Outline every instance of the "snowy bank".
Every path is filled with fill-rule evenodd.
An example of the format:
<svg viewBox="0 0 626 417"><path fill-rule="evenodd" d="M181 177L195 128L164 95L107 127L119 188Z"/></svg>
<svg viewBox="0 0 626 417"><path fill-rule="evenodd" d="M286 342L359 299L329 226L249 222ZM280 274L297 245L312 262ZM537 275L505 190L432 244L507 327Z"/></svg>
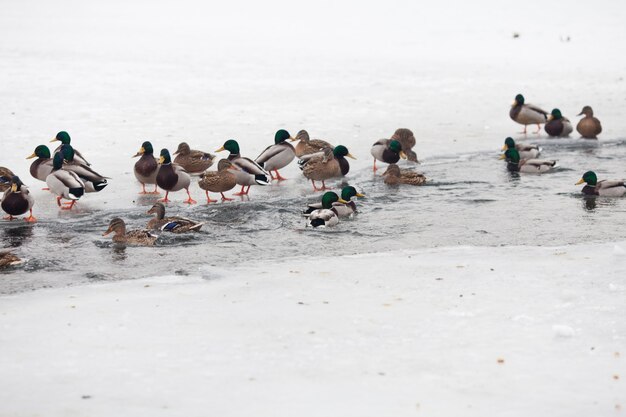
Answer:
<svg viewBox="0 0 626 417"><path fill-rule="evenodd" d="M455 416L529 416L618 415L626 403L626 302L626 243L555 248L456 248L241 265L226 269L207 267L194 276L175 276L39 291L0 298L0 416L154 416L158 415L185 416L397 416L420 415Z"/></svg>

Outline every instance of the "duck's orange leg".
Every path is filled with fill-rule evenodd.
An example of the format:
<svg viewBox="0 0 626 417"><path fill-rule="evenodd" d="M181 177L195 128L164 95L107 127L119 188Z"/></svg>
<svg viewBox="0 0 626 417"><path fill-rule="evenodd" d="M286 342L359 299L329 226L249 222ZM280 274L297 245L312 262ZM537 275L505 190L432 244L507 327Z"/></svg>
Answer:
<svg viewBox="0 0 626 417"><path fill-rule="evenodd" d="M217 200L213 200L210 198L208 190L205 190L206 195L207 199L207 204L213 203L218 201Z"/></svg>
<svg viewBox="0 0 626 417"><path fill-rule="evenodd" d="M168 203L171 201L168 199L169 191L166 191L166 194L164 198L160 200L159 201L159 202Z"/></svg>
<svg viewBox="0 0 626 417"><path fill-rule="evenodd" d="M33 223L37 221L37 219L33 216L32 211L32 209L30 209L30 215L24 219L26 222Z"/></svg>
<svg viewBox="0 0 626 417"><path fill-rule="evenodd" d="M186 189L188 195L188 199L184 201L184 203L189 204L195 204L198 202L194 200L193 200L188 189Z"/></svg>
<svg viewBox="0 0 626 417"><path fill-rule="evenodd" d="M222 197L222 201L232 201L235 199L229 198L227 198L222 191L221 193L220 193Z"/></svg>
<svg viewBox="0 0 626 417"><path fill-rule="evenodd" d="M276 174L276 178L275 179L279 181L287 180L287 178L282 177L277 169L275 170Z"/></svg>

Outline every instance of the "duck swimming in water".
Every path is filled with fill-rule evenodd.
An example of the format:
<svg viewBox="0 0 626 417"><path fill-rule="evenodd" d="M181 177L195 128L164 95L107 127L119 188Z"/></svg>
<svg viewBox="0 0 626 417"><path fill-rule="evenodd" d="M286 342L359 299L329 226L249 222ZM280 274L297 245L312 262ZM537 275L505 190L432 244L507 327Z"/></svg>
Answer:
<svg viewBox="0 0 626 417"><path fill-rule="evenodd" d="M145 230L133 230L127 231L125 223L121 218L113 218L110 222L107 230L103 233L103 237L113 233L112 241L116 243L135 246L153 246L158 237Z"/></svg>
<svg viewBox="0 0 626 417"><path fill-rule="evenodd" d="M626 192L626 186L624 180L604 180L598 181L596 173L592 171L588 171L583 174L581 179L575 184L578 185L585 183L586 185L582 188L582 193L586 195L597 196L622 197Z"/></svg>

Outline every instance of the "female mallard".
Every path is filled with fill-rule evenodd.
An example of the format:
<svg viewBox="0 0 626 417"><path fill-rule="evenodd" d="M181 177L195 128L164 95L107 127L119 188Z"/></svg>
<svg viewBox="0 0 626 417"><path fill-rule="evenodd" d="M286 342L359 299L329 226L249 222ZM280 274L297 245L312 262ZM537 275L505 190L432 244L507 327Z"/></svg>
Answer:
<svg viewBox="0 0 626 417"><path fill-rule="evenodd" d="M64 157L65 163L63 167L64 170L74 172L82 181L84 185L86 193L98 192L104 189L108 184L107 179L109 178L101 175L89 167L78 162L75 158L75 152L71 145L67 144L63 144L61 147L61 152Z"/></svg>
<svg viewBox="0 0 626 417"><path fill-rule="evenodd" d="M48 147L44 145L37 146L32 154L25 159L38 158L34 161L33 161L30 167L30 173L32 177L41 181L45 182L48 175L52 172L53 168L53 160L52 162L50 151Z"/></svg>
<svg viewBox="0 0 626 417"><path fill-rule="evenodd" d="M376 162L377 160L389 164L395 164L401 159L407 159L407 155L403 150L402 144L398 140L386 139L381 139L374 143L371 149L371 154L374 158L373 172L377 172Z"/></svg>
<svg viewBox="0 0 626 417"><path fill-rule="evenodd" d="M213 165L215 157L215 155L197 150L192 150L186 142L183 142L178 145L178 149L174 153L175 157L174 162L180 166L191 175L199 175Z"/></svg>
<svg viewBox="0 0 626 417"><path fill-rule="evenodd" d="M8 251L0 251L0 268L17 265L22 263L22 260L12 253Z"/></svg>
<svg viewBox="0 0 626 417"><path fill-rule="evenodd" d="M158 236L152 235L148 230L136 230L126 231L126 226L124 221L120 218L113 218L110 222L108 229L103 234L104 237L113 232L112 242L137 246L153 246Z"/></svg>
<svg viewBox="0 0 626 417"><path fill-rule="evenodd" d="M348 202L338 197L337 193L331 192L326 192L322 198L322 208L312 211L308 216L308 225L315 227L332 227L339 223L337 209L334 207L334 203L346 204Z"/></svg>
<svg viewBox="0 0 626 417"><path fill-rule="evenodd" d="M399 141L402 145L402 149L406 155L408 161L419 163L416 154L412 149L416 144L416 140L414 134L410 129L404 128L398 128L395 132L390 139Z"/></svg>
<svg viewBox="0 0 626 417"><path fill-rule="evenodd" d="M305 155L313 154L319 152L325 148L334 148L331 144L326 141L319 139L315 139L311 140L307 131L306 130L302 130L298 132L295 138L291 139L293 141L299 141L295 148L295 153L298 158L300 158Z"/></svg>
<svg viewBox="0 0 626 417"><path fill-rule="evenodd" d="M581 179L575 184L578 185L586 183L581 192L586 195L600 196L621 197L626 193L626 186L623 180L604 180L598 181L596 174L592 171L588 171L583 174Z"/></svg>
<svg viewBox="0 0 626 417"><path fill-rule="evenodd" d="M159 201L166 203L171 201L168 198L169 192L174 192L185 189L188 195L188 199L183 202L191 205L196 203L196 201L192 199L189 190L191 178L187 172L180 166L172 163L168 149L161 149L160 158L159 162L160 166L156 178L157 185L166 191L165 198Z"/></svg>
<svg viewBox="0 0 626 417"><path fill-rule="evenodd" d="M356 188L351 186L347 186L342 189L341 198L347 203L342 203L338 201L332 204L332 208L338 216L340 218L349 216L357 212L356 202L352 201L352 197L365 197L365 195L357 192ZM318 203L313 203L308 205L307 210L303 212L304 217L309 217L312 212L323 208L322 201Z"/></svg>
<svg viewBox="0 0 626 417"><path fill-rule="evenodd" d="M60 151L63 144L71 144L71 139L69 134L64 131L60 131L62 132L57 133L56 137L49 142L61 141L61 144L55 149L54 154ZM86 160L79 151L75 149L75 157L76 161L84 165L88 166L92 165L86 161Z"/></svg>
<svg viewBox="0 0 626 417"><path fill-rule="evenodd" d="M32 215L32 208L34 204L34 199L30 194L28 189L17 176L13 176L10 181L10 187L4 194L0 204L1 208L10 216L4 219L11 220L16 216L24 214L29 211L30 215L24 218L25 221L30 222L36 222L36 218Z"/></svg>
<svg viewBox="0 0 626 417"><path fill-rule="evenodd" d="M294 147L286 141L289 139L294 140L286 130L281 129L276 132L275 137L275 144L268 147L254 160L267 171L270 172L271 178L280 181L287 179L282 177L277 169L281 169L287 166L294 159L296 155ZM276 177L273 176L272 171L276 172Z"/></svg>
<svg viewBox="0 0 626 417"><path fill-rule="evenodd" d="M11 185L10 186L11 178L15 175L12 171L7 168L3 167L0 166L0 192L4 192L9 189Z"/></svg>
<svg viewBox="0 0 626 417"><path fill-rule="evenodd" d="M385 184L392 185L406 184L411 185L422 185L426 182L426 178L423 174L416 172L399 168L399 166L395 164L390 164L387 169L383 175Z"/></svg>
<svg viewBox="0 0 626 417"><path fill-rule="evenodd" d="M576 130L580 133L583 138L590 139L597 139L597 137L602 131L602 127L600 121L594 117L593 109L589 106L584 106L582 110L577 116L586 115L577 123Z"/></svg>
<svg viewBox="0 0 626 417"><path fill-rule="evenodd" d="M538 133L541 129L540 123L541 124L546 122L548 113L540 108L531 104L525 104L524 95L518 94L515 98L509 114L512 120L520 124L524 125L524 130L522 133L527 134L527 125L532 124L537 124L538 130L534 133Z"/></svg>
<svg viewBox="0 0 626 417"><path fill-rule="evenodd" d="M304 176L312 182L314 191L326 190L325 181L332 178L343 177L349 172L349 164L345 157L356 159L349 153L347 148L342 145L337 145L334 149L326 148L321 152L315 154L303 156L298 163L303 172ZM315 181L322 181L322 188L316 188Z"/></svg>
<svg viewBox="0 0 626 417"><path fill-rule="evenodd" d="M240 192L234 194L239 196L248 194L251 186L256 184L265 186L271 184L271 177L267 171L256 162L248 158L240 156L240 149L237 141L231 139L226 141L223 146L215 152L220 152L226 150L230 152L228 159L230 161L240 169L236 171L237 184L243 186ZM244 192L245 186L249 187Z"/></svg>
<svg viewBox="0 0 626 417"><path fill-rule="evenodd" d="M145 141L137 153L132 158L141 156L134 166L134 174L136 178L142 185L142 191L138 194L160 194L157 190L157 186L156 179L159 168L158 160L153 155L154 151L151 142ZM153 192L147 192L145 188L145 184L154 184L155 188Z"/></svg>
<svg viewBox="0 0 626 417"><path fill-rule="evenodd" d="M507 163L507 169L512 172L536 173L538 174L547 172L556 166L557 161L553 160L525 159L521 159L518 151L513 148L509 148L499 159L506 159Z"/></svg>
<svg viewBox="0 0 626 417"><path fill-rule="evenodd" d="M147 224L147 229L155 230L159 230L176 233L184 233L192 231L196 232L200 230L204 224L193 220L177 216L165 217L165 206L161 203L157 202L152 207L146 214L155 214L155 217L150 220Z"/></svg>
<svg viewBox="0 0 626 417"><path fill-rule="evenodd" d="M224 192L229 191L237 185L237 177L235 172L241 170L228 159L221 159L218 164L218 171L207 171L203 173L198 183L200 188L206 191L207 203L216 202L218 201L210 199L209 191L213 192L220 193L222 197L222 201L229 201L233 199L225 197Z"/></svg>
<svg viewBox="0 0 626 417"><path fill-rule="evenodd" d="M56 152L53 158L53 170L46 179L46 182L51 192L57 196L57 202L58 206L65 210L71 210L75 204L85 192L84 188L84 184L74 172L63 170L63 163L64 159L61 152ZM72 200L68 203L61 204L61 199Z"/></svg>
<svg viewBox="0 0 626 417"><path fill-rule="evenodd" d="M508 149L516 149L520 155L520 159L532 159L537 157L540 153L541 149L536 145L529 145L517 143L510 137L506 137L502 151L506 151Z"/></svg>
<svg viewBox="0 0 626 417"><path fill-rule="evenodd" d="M552 137L565 137L569 135L573 130L572 126L570 122L567 118L563 117L559 109L556 108L552 110L547 122L544 127L545 131Z"/></svg>

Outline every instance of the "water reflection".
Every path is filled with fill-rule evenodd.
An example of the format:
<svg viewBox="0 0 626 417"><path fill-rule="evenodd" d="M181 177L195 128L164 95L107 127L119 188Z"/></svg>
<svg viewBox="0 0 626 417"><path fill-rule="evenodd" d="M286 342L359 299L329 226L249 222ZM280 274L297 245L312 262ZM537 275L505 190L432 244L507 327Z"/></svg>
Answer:
<svg viewBox="0 0 626 417"><path fill-rule="evenodd" d="M22 246L22 245L31 241L33 234L33 226L29 224L22 224L18 226L14 226L10 225L1 229L2 230L3 242L6 242L8 247L13 247L13 248Z"/></svg>
<svg viewBox="0 0 626 417"><path fill-rule="evenodd" d="M588 211L594 211L596 208L596 197L585 197L587 198L583 198L583 204L584 208Z"/></svg>

